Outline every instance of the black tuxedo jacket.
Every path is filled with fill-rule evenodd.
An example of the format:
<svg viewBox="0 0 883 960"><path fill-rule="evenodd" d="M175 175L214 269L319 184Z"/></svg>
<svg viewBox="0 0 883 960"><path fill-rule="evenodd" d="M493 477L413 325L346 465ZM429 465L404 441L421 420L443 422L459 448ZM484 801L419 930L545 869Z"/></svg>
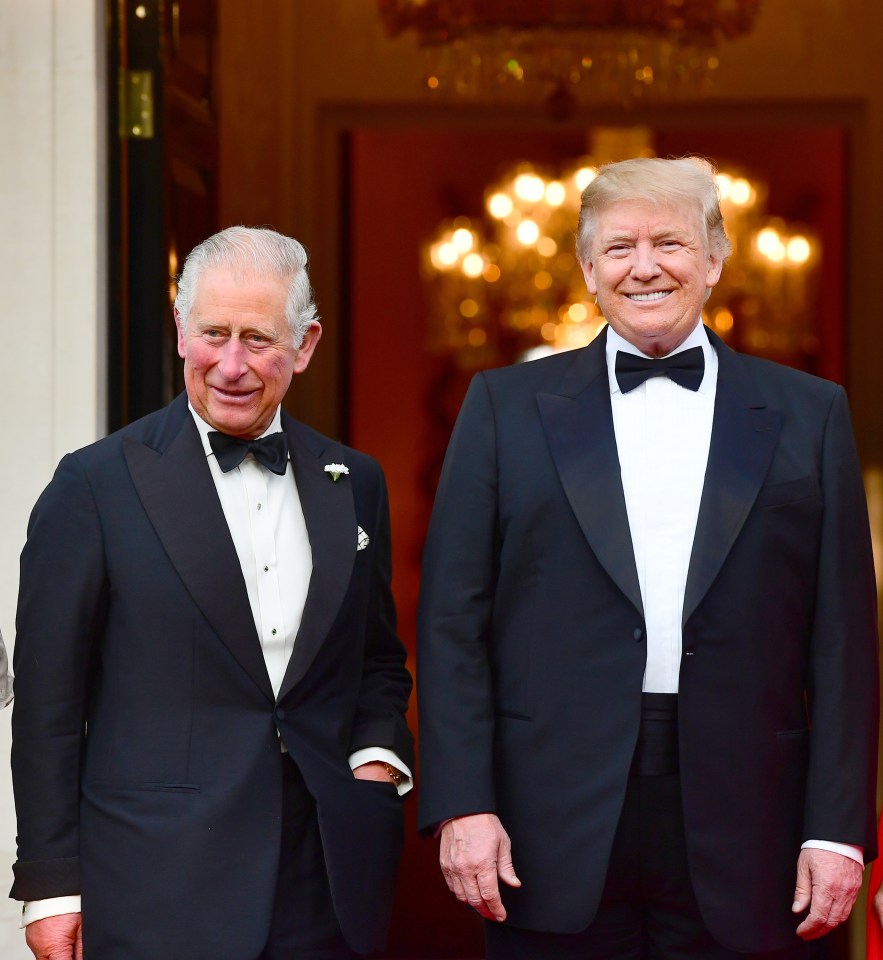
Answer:
<svg viewBox="0 0 883 960"><path fill-rule="evenodd" d="M495 810L512 838L514 866L524 886L503 893L512 925L551 932L577 932L589 925L597 908L638 731L645 660L645 623L617 456L603 336L583 350L478 375L470 387L450 443L425 551L418 649L421 763L421 824L425 830L444 818ZM874 807L877 716L876 601L866 505L844 392L834 384L730 350L709 332L720 359L711 444L685 595L679 699L681 774L690 869L708 929L724 946L744 952L779 949L795 940L791 907L800 843L809 838L858 844L875 856Z"/></svg>
<svg viewBox="0 0 883 960"><path fill-rule="evenodd" d="M279 854L282 780L277 727L314 797L335 908L345 937L359 953L379 949L385 939L402 834L400 801L392 785L354 780L347 755L364 746L388 747L408 762L412 747L404 716L411 685L395 630L386 488L377 463L282 415L312 550L313 570L299 632L278 699L274 700L239 564L195 424L182 394L169 407L63 459L32 513L22 564L17 627L13 762L19 842L13 897L35 899L81 892L86 956L114 960L238 960L259 955L269 930ZM335 483L323 469L330 462L346 463L350 472ZM369 546L357 552L357 526L368 532Z"/></svg>

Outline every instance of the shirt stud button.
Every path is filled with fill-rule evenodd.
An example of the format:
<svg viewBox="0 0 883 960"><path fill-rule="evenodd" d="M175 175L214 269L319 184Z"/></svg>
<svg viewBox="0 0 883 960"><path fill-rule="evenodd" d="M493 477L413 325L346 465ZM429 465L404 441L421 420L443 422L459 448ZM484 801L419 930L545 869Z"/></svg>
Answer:
<svg viewBox="0 0 883 960"><path fill-rule="evenodd" d="M266 564L263 568L264 572L268 572L269 568Z"/></svg>
<svg viewBox="0 0 883 960"><path fill-rule="evenodd" d="M277 633L277 632L276 628L271 629L271 633L274 637Z"/></svg>

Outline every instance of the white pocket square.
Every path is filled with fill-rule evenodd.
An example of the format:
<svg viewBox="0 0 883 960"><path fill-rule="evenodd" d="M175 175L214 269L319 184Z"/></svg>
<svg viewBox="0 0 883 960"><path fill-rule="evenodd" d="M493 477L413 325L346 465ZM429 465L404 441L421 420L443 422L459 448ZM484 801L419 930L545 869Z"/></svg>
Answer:
<svg viewBox="0 0 883 960"><path fill-rule="evenodd" d="M357 551L363 550L370 544L370 539L368 535L361 526L357 526Z"/></svg>

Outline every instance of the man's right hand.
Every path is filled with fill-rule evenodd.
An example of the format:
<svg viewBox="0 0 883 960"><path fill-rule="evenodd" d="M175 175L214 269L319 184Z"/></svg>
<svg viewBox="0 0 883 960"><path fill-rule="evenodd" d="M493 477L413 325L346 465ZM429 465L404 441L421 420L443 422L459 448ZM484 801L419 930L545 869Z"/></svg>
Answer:
<svg viewBox="0 0 883 960"><path fill-rule="evenodd" d="M26 941L36 960L83 960L82 930L81 923L82 916L79 912L48 917L28 924L25 929Z"/></svg>
<svg viewBox="0 0 883 960"><path fill-rule="evenodd" d="M456 818L445 823L441 831L440 864L448 886L457 898L473 907L486 919L501 922L506 919L506 911L500 898L498 877L509 886L520 887L521 883L514 871L511 854L511 841L495 814L483 813Z"/></svg>

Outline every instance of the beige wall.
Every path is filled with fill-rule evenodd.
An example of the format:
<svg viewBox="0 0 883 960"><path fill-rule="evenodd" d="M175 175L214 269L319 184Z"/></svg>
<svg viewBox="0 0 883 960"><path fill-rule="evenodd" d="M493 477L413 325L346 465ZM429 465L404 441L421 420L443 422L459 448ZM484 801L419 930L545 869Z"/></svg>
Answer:
<svg viewBox="0 0 883 960"><path fill-rule="evenodd" d="M91 0L0 0L0 275L0 341L3 345L0 378L0 420L7 452L0 470L0 629L11 648L19 555L29 511L61 455L96 438L104 422L104 222L103 77L100 65L103 42L103 3ZM11 884L15 826L8 773L0 773L0 955L6 960L22 960L31 956L18 929L19 906L4 897ZM9 755L9 711L0 714L0 758Z"/></svg>

